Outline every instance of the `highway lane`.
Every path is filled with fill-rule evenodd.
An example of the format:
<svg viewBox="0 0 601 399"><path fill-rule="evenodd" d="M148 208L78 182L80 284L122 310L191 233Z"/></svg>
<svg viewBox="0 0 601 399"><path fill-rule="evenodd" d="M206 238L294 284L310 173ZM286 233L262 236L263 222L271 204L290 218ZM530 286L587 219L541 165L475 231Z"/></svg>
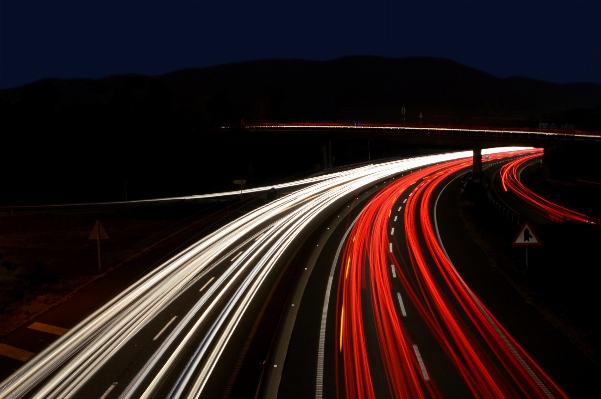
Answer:
<svg viewBox="0 0 601 399"><path fill-rule="evenodd" d="M461 165L450 163L444 167L430 167L388 187L374 201L374 215L364 211L365 222L359 221L350 235L356 234L357 240L348 243L342 259L347 260L345 276L340 279L342 294L339 298L339 325L340 361L344 376L340 389L346 397L376 397L366 356L368 350L362 324L367 320L362 313L362 291L369 287L380 352L392 397L440 397L454 392L443 392L432 372L428 372L428 358L420 354L417 337L410 335L402 320L405 316L398 318L394 299L389 291L391 262L409 298L464 382L475 397L560 397L561 393L519 346L503 329L463 282L441 250L431 223L428 208L431 189L448 172ZM403 262L393 255L387 256L387 248L393 254L392 231L387 235L388 221L396 204L396 195L410 189L418 181L407 198L404 216L408 262ZM365 258L369 263L369 272L365 271ZM474 327L479 334L473 334Z"/></svg>
<svg viewBox="0 0 601 399"><path fill-rule="evenodd" d="M564 397L563 392L546 375L467 287L441 249L430 219L432 191L454 168L465 167L467 163L413 173L411 178L399 179L377 194L352 226L346 229L346 243L343 251L335 250L331 277L340 284L331 293L338 299L328 298L337 311L327 310L327 339L319 339L334 360L324 362L325 377L320 377L320 360L318 356L315 396L340 397L437 397L441 396L466 397ZM286 372L280 397L307 397L307 390L302 391L305 395L294 395L295 391L307 383L294 382L302 372L296 368L297 361L291 361L292 372ZM302 341L293 339L291 359L299 360L299 347L308 347ZM307 319L306 306L301 305L302 318ZM383 374L387 382L381 387ZM401 217L405 226L398 226Z"/></svg>
<svg viewBox="0 0 601 399"><path fill-rule="evenodd" d="M523 169L540 160L542 156L542 149L540 152L509 162L500 169L499 174L499 181L503 191L511 193L535 212L541 216L553 222L558 223L567 221L577 223L598 225L600 221L590 216L558 204L538 194L524 185L521 181L521 174Z"/></svg>
<svg viewBox="0 0 601 399"><path fill-rule="evenodd" d="M528 220L533 221L541 225L568 222L588 224L599 224L599 220L583 213L570 209L545 198L526 186L521 181L521 174L527 168L540 161L542 149L534 153L490 168L489 173L491 177L491 189L506 208Z"/></svg>
<svg viewBox="0 0 601 399"><path fill-rule="evenodd" d="M424 188L416 190L416 195L423 195L421 202L410 200L404 217L413 238L409 242L421 235L426 242L433 262L425 257L422 245L411 245L407 247L412 255L412 264L419 267L420 274L431 298L444 298L442 302L423 300L429 306L422 313L430 316L440 342L453 356L453 363L475 397L564 397L562 391L555 385L494 317L463 281L441 247L428 210L431 194L437 180L442 179L442 175L431 182L423 182ZM437 272L446 283L442 286L434 277L430 280L428 274ZM473 333L474 327L478 333Z"/></svg>
<svg viewBox="0 0 601 399"><path fill-rule="evenodd" d="M502 182L501 170L507 163L506 161L501 163L496 163L487 168L486 173L490 178L490 184L489 189L505 208L517 215L541 225L551 224L551 222L533 207L527 205L511 192L504 189Z"/></svg>
<svg viewBox="0 0 601 399"><path fill-rule="evenodd" d="M65 373L54 379L62 382L56 388L53 383L50 388L36 392L42 396L52 395L51 389L63 390L66 395L81 388L77 385L87 380L87 374L96 372L109 354L122 345L136 329L142 329L151 318L149 313L154 312L158 315L169 302L177 298L180 292L200 279L227 258L234 259L232 266L209 286L201 298L181 320L178 325L187 326L194 321L195 312L202 312L203 317L207 318L220 299L226 301L227 288L233 286L233 280L242 281L248 286L257 281L256 276L262 269L258 268L253 269L254 274L244 274L248 269L239 265L250 265L253 257L259 257L262 251L270 254L261 258L263 263L267 263L273 258L274 242L279 236L272 234L263 234L250 244L258 249L253 254L245 255L243 246L248 243L237 243L241 238L233 239L229 236L243 237L252 231L251 227L258 230L257 234L261 233L262 225L270 221L265 217L251 224L244 220L234 223L211 237L209 241L217 242L215 235L220 236L225 243L220 243L218 248L210 244L198 249L200 244L171 260L166 267L161 268L137 284L119 298L99 312L80 325L82 330L89 328L90 324L101 325L101 337L78 358ZM288 212L287 220L292 220L295 216L312 213L306 212L307 204L301 205L307 199L305 194L301 198L283 200L274 212L270 206L265 207L274 214L270 218L287 219L278 215L286 208L297 206L301 209ZM184 342L180 342L178 354L185 348L182 344L192 340L193 334L188 333ZM82 366L87 367L86 373L79 373L79 378L72 377L73 370L79 370ZM88 336L87 331L83 331L82 346L87 344ZM133 395L137 386L134 384L129 388ZM275 227L268 225L266 233L270 233ZM70 332L70 336L77 335L77 328ZM145 376L140 374L135 382L141 381ZM208 263L212 260L216 260L215 266ZM159 353L165 353L164 347L159 349ZM124 314L116 314L122 308ZM279 245L280 251L287 246ZM103 323L105 319L112 319L107 323ZM133 299L123 302L122 298ZM284 238L290 237L290 231ZM280 221L281 226L288 226ZM195 327L201 324L196 321ZM286 234L286 229L280 228ZM151 291L147 286L153 286ZM173 354L169 359L174 359Z"/></svg>
<svg viewBox="0 0 601 399"><path fill-rule="evenodd" d="M207 395L212 376L230 356L222 356L242 324L250 325L256 314L248 311L266 298L265 289L287 262L280 262L314 225L338 204L351 198L354 193L387 177L418 166L442 161L469 154L447 154L408 161L392 162L340 173L338 177L319 182L269 204L227 225L176 256L132 286L32 359L0 385L0 397L87 397L94 395L109 397L146 397L166 393L174 397ZM148 342L150 337L157 337L153 344Z"/></svg>
<svg viewBox="0 0 601 399"><path fill-rule="evenodd" d="M441 241L453 264L466 283L502 324L552 378L572 398L587 398L598 389L596 381L601 377L597 369L557 327L519 294L502 273L496 267L500 264L489 258L475 242L471 234L464 228L458 200L461 183L461 176L454 180L450 177L434 194L437 199L436 214ZM488 172L492 172L511 159L491 163ZM508 247L516 234L509 232L503 240Z"/></svg>

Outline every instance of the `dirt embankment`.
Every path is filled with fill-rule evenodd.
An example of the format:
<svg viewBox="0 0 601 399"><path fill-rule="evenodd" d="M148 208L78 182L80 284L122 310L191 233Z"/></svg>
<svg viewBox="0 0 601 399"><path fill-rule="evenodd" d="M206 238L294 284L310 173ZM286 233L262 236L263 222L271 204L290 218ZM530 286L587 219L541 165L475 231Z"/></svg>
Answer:
<svg viewBox="0 0 601 399"><path fill-rule="evenodd" d="M153 205L97 210L92 209L75 211L59 212L0 214L0 338L66 298L89 283L108 273L117 273L125 269L140 269L132 275L143 273L186 247L190 240L197 239L254 207L263 203L266 199L250 200L231 199L226 201L184 204ZM102 272L98 270L97 249L96 240L87 239L97 219L111 238L101 241Z"/></svg>
<svg viewBox="0 0 601 399"><path fill-rule="evenodd" d="M511 239L517 234L518 226L500 216L488 201L483 190L471 187L462 194L460 201L460 208L465 225L473 239L487 256L491 264L500 271L523 297L525 301L535 308L577 347L586 356L597 364L601 366L601 319L598 312L599 303L597 270L599 265L598 254L598 244L601 240L601 228L594 226L568 223L545 226L536 225L535 228L542 242L541 246L528 248L528 266L526 270L526 251L524 247L512 246ZM541 171L535 169L526 177L527 183L536 189L534 182L542 179ZM577 200L563 197L565 202Z"/></svg>

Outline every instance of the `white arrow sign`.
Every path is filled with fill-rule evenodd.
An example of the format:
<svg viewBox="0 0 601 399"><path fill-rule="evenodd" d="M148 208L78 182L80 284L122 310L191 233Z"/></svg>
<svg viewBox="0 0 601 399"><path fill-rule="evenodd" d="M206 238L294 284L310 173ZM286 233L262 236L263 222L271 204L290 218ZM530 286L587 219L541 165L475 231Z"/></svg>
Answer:
<svg viewBox="0 0 601 399"><path fill-rule="evenodd" d="M529 222L524 222L520 229L518 234L514 240L512 245L541 245L541 241L536 234L532 228Z"/></svg>

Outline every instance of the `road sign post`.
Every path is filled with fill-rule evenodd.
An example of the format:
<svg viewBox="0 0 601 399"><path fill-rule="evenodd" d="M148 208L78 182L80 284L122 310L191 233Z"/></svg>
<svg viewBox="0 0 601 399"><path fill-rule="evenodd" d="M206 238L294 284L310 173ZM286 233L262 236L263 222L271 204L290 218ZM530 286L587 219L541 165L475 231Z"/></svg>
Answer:
<svg viewBox="0 0 601 399"><path fill-rule="evenodd" d="M518 234L513 241L513 245L520 246L525 246L526 259L525 268L525 272L528 273L528 247L541 245L541 240L531 227L531 222L525 221L520 228Z"/></svg>
<svg viewBox="0 0 601 399"><path fill-rule="evenodd" d="M88 238L91 239L96 239L97 241L98 263L98 270L101 271L101 265L100 244L100 240L103 239L109 239L108 235L98 220L97 220Z"/></svg>
<svg viewBox="0 0 601 399"><path fill-rule="evenodd" d="M235 180L234 179L233 184L239 184L240 186L240 194L242 197L242 188L243 184L246 184L246 180L241 179L239 180Z"/></svg>

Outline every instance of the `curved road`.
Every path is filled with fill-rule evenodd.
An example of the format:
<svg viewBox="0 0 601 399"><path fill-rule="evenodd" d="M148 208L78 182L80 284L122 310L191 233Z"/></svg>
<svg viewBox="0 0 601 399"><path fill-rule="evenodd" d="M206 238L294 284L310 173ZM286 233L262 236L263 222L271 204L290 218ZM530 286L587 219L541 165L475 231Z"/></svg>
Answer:
<svg viewBox="0 0 601 399"><path fill-rule="evenodd" d="M318 259L308 290L311 294L303 298L278 393L282 397L567 397L560 385L568 385L573 393L584 397L591 392L592 384L573 348L524 302L499 274L491 270L480 251L468 252L475 244L466 245L465 233L455 234L460 218L450 204L456 204L461 172L455 172L470 165L468 159L455 165L426 169L396 180L376 195L362 211L349 215L344 231L339 231L337 240L327 243L323 256ZM520 344L523 340L553 372L550 378ZM480 300L465 281L474 283L484 300ZM314 296L314 292L325 292L325 301ZM443 191L450 200L438 200ZM441 241L448 242L449 256ZM514 339L508 331L515 331L519 339ZM500 166L491 155L491 165ZM495 319L495 311L499 311L501 318ZM457 260L457 268L449 259ZM453 185L455 190L443 190ZM547 334L543 339L536 334Z"/></svg>
<svg viewBox="0 0 601 399"><path fill-rule="evenodd" d="M358 192L389 177L417 167L467 156L470 152L437 155L368 166L341 173L286 196L252 212L211 234L157 268L58 339L0 384L0 398L30 397L58 398L77 397L197 397L214 397L227 388L229 374L239 368L239 358L248 348L248 337L257 332L255 320L260 319L265 310L263 304L278 295L273 289L284 275L291 258L321 220L353 197Z"/></svg>

